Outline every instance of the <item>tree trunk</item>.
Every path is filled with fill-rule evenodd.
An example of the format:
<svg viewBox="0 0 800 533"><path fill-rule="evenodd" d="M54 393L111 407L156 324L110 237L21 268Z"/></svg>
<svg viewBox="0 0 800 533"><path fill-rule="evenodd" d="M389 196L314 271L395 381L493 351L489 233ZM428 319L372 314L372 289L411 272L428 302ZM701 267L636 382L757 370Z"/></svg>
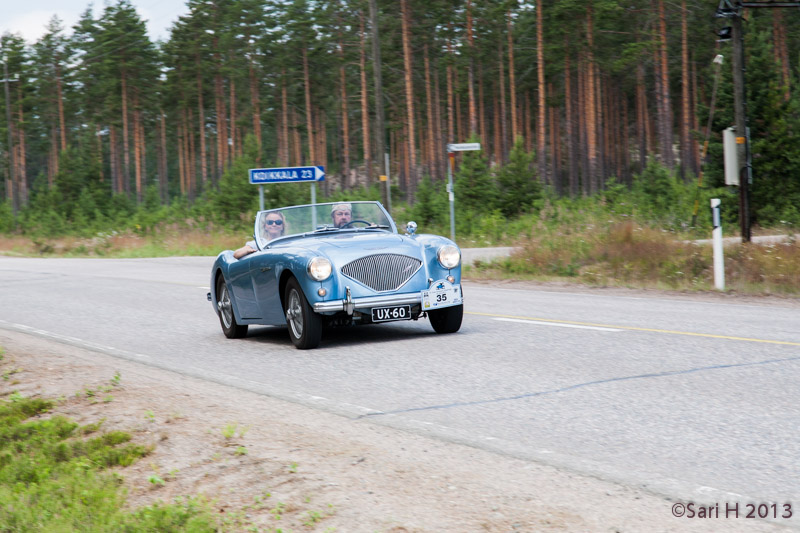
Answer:
<svg viewBox="0 0 800 533"><path fill-rule="evenodd" d="M261 116L260 105L260 99L254 63L252 57L248 57L249 77L249 84L252 112L252 116L253 130L259 150L256 162L257 166L261 165L262 143Z"/></svg>
<svg viewBox="0 0 800 533"><path fill-rule="evenodd" d="M596 95L595 67L593 51L594 46L593 31L593 7L591 1L588 6L587 15L587 58L585 63L586 75L586 90L585 97L586 105L585 122L587 146L588 170L588 192L593 195L598 189L599 174L597 146L597 131L596 116L597 112Z"/></svg>
<svg viewBox="0 0 800 533"><path fill-rule="evenodd" d="M198 116L200 152L200 176L204 186L208 178L207 155L205 137L205 120L203 99L202 80L200 72L198 70L197 79L198 101ZM190 187L190 193L193 199L193 191ZM191 142L193 138L190 134L189 138ZM198 68L199 70L199 58L198 60ZM194 152L193 148L190 152Z"/></svg>
<svg viewBox="0 0 800 533"><path fill-rule="evenodd" d="M498 40L498 69L499 91L499 101L500 105L499 110L498 122L499 130L499 157L496 163L501 165L505 162L508 153L507 144L507 121L505 79L503 45L502 40Z"/></svg>
<svg viewBox="0 0 800 533"><path fill-rule="evenodd" d="M110 177L112 189L112 194L117 194L120 192L119 187L119 170L117 164L117 137L116 130L112 124L109 128L109 147Z"/></svg>
<svg viewBox="0 0 800 533"><path fill-rule="evenodd" d="M349 121L347 99L347 93L344 50L344 45L341 39L339 43L340 67L340 83L342 122L342 133L343 137L342 141L343 151L343 178L342 183L343 187L348 188L351 186L350 179L350 140Z"/></svg>
<svg viewBox="0 0 800 533"><path fill-rule="evenodd" d="M119 192L129 192L130 168L129 128L128 121L128 106L127 83L127 74L125 69L123 69L121 78L122 102L123 153L124 166L121 187Z"/></svg>
<svg viewBox="0 0 800 533"><path fill-rule="evenodd" d="M185 155L185 129L183 120L179 120L177 127L178 155L179 186L182 197L186 195L186 188Z"/></svg>
<svg viewBox="0 0 800 533"><path fill-rule="evenodd" d="M565 35L565 80L564 84L565 90L565 124L567 144L568 174L569 193L573 197L577 196L579 191L578 187L579 183L577 151L575 140L572 86L571 67L568 38Z"/></svg>
<svg viewBox="0 0 800 533"><path fill-rule="evenodd" d="M454 99L453 66L449 64L447 66L447 114L448 142L451 143L455 143L455 125L454 116L455 112Z"/></svg>
<svg viewBox="0 0 800 533"><path fill-rule="evenodd" d="M494 136L494 163L497 165L501 165L503 160L503 144L501 136L502 127L501 124L502 104L496 99L493 100ZM502 74L499 78L499 82L502 87Z"/></svg>
<svg viewBox="0 0 800 533"><path fill-rule="evenodd" d="M311 91L308 58L306 47L304 45L302 53L303 71L304 78L305 100L306 115L307 135L309 154L309 160L305 163L312 165L317 165L317 155L315 149L315 145L311 99Z"/></svg>
<svg viewBox="0 0 800 533"><path fill-rule="evenodd" d="M227 163L227 142L228 138L227 129L227 121L224 100L224 90L221 72L221 63L220 54L216 53L214 56L216 68L214 79L215 113L216 112L217 167L214 181L218 180L221 176Z"/></svg>
<svg viewBox="0 0 800 533"><path fill-rule="evenodd" d="M195 136L191 134L191 125L194 121L191 108L187 108L188 119L186 123L187 145L187 191L190 200L194 200L197 186L197 172L198 158L197 149L195 145ZM205 135L201 135L199 140L201 151L200 157L201 177L202 183L205 184L207 177L207 158L205 148ZM204 125L204 118L200 122Z"/></svg>
<svg viewBox="0 0 800 533"><path fill-rule="evenodd" d="M512 131L512 143L516 142L516 138L519 134L516 91L514 53L513 32L513 27L511 15L511 11L507 11L507 18L508 48L509 74L509 85ZM536 5L538 16L541 14L541 1ZM537 30L537 39L538 37L538 28ZM539 23L537 21L537 29Z"/></svg>
<svg viewBox="0 0 800 533"><path fill-rule="evenodd" d="M560 196L562 193L562 185L560 177L561 144L560 140L559 121L557 118L557 107L551 105L549 108L549 114L551 157L551 182L556 192ZM548 93L555 98L555 90L552 83L548 83Z"/></svg>
<svg viewBox="0 0 800 533"><path fill-rule="evenodd" d="M446 140L442 131L443 119L440 80L440 75L435 75L434 98L434 102L435 116L434 125L436 144L435 158L436 162L436 177L443 180L446 173L447 156L445 148Z"/></svg>
<svg viewBox="0 0 800 533"><path fill-rule="evenodd" d="M364 166L367 186L371 185L373 176L372 162L370 140L369 116L367 82L366 59L366 43L365 18L362 11L359 19L360 27L360 67L361 101L362 135Z"/></svg>
<svg viewBox="0 0 800 533"><path fill-rule="evenodd" d="M101 128L100 124L95 124L96 155L95 154L99 172L99 180L102 184L105 180L103 164L103 148L101 132Z"/></svg>
<svg viewBox="0 0 800 533"><path fill-rule="evenodd" d="M474 83L474 45L473 28L472 5L471 0L467 0L466 8L467 36L469 56L468 69L468 97L469 131L470 137L477 133L477 109L475 100Z"/></svg>
<svg viewBox="0 0 800 533"><path fill-rule="evenodd" d="M384 101L382 79L382 72L378 20L378 13L376 0L369 0L369 7L371 24L373 73L374 81L376 116L376 126L375 130L376 140L375 146L377 154L378 166L381 170L381 174L387 174L388 170L385 166L384 160L386 131L385 126Z"/></svg>
<svg viewBox="0 0 800 533"><path fill-rule="evenodd" d="M17 84L18 120L18 125L16 129L18 138L17 167L16 175L18 183L17 189L20 206L23 207L28 205L28 193L26 157L26 140L24 127L25 123L23 114L22 91L21 84Z"/></svg>
<svg viewBox="0 0 800 533"><path fill-rule="evenodd" d="M280 130L281 134L279 142L279 163L283 165L290 165L290 153L291 140L289 131L290 123L294 126L294 118L289 116L288 97L288 91L286 83L286 74L284 69L281 76L281 109L282 121Z"/></svg>
<svg viewBox="0 0 800 533"><path fill-rule="evenodd" d="M237 111L236 106L235 81L232 77L229 81L229 113L230 135L230 144L226 143L228 155L226 168L230 166L234 158L239 142L237 136Z"/></svg>
<svg viewBox="0 0 800 533"><path fill-rule="evenodd" d="M667 37L666 18L663 0L658 0L659 28L659 51L660 55L659 66L660 70L658 74L660 78L661 102L662 107L660 120L661 124L659 135L661 139L661 148L664 165L669 168L674 167L674 158L672 149L673 143L672 114L672 109L669 90L669 83Z"/></svg>
<svg viewBox="0 0 800 533"><path fill-rule="evenodd" d="M432 176L434 175L437 147L436 138L435 117L433 109L433 98L432 94L433 90L431 82L429 56L427 42L424 48L425 89L426 99L426 113L427 135L428 159L427 164L428 174Z"/></svg>
<svg viewBox="0 0 800 533"><path fill-rule="evenodd" d="M55 65L57 100L59 119L60 129L61 151L65 151L67 147L66 135L66 131L62 85L61 66L58 58L56 58Z"/></svg>
<svg viewBox="0 0 800 533"><path fill-rule="evenodd" d="M681 172L684 179L688 179L688 175L692 170L691 160L690 119L690 104L691 100L690 89L688 27L686 1L682 0L681 5L681 35L682 47L681 62L681 87L682 91L681 106L681 123L680 134L681 156Z"/></svg>
<svg viewBox="0 0 800 533"><path fill-rule="evenodd" d="M537 159L540 178L543 183L548 183L547 168L546 140L545 133L546 129L545 80L544 72L543 35L543 9L540 1L536 8L537 16L536 32L537 36L537 86L538 90ZM589 18L590 48L591 46L591 1L589 4Z"/></svg>
<svg viewBox="0 0 800 533"><path fill-rule="evenodd" d="M791 76L790 71L789 52L787 47L786 28L783 17L782 9L772 9L773 21L773 37L774 41L773 48L776 63L780 66L781 77L782 83L785 88L784 100L788 101L790 97Z"/></svg>
<svg viewBox="0 0 800 533"><path fill-rule="evenodd" d="M479 115L479 129L482 142L488 142L488 134L486 120L486 112L484 88L483 73L483 68L479 68L478 73L478 97L479 107L478 111Z"/></svg>
<svg viewBox="0 0 800 533"><path fill-rule="evenodd" d="M412 197L416 188L416 164L415 131L412 68L410 20L410 14L408 4L408 0L401 0L401 19L405 77L405 85L407 116L408 158L408 165L409 167L407 179L408 185L408 191Z"/></svg>
<svg viewBox="0 0 800 533"><path fill-rule="evenodd" d="M138 96L138 92L134 89L133 100L133 120L134 164L135 188L137 205L141 203L143 199L142 182L141 153L141 144L140 139L141 133L140 114Z"/></svg>
<svg viewBox="0 0 800 533"><path fill-rule="evenodd" d="M159 181L159 191L162 204L167 204L169 200L168 181L168 159L166 135L166 118L163 109L159 109L160 141Z"/></svg>

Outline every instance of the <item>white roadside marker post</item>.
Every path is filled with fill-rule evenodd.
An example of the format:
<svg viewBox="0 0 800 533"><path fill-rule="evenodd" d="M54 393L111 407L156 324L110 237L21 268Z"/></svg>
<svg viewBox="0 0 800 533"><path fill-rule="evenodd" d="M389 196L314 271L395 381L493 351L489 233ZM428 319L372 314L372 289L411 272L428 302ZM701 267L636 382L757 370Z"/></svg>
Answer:
<svg viewBox="0 0 800 533"><path fill-rule="evenodd" d="M725 290L725 278L724 267L723 248L722 233L720 211L720 199L715 198L710 201L712 212L712 222L713 226L712 235L713 262L714 272L714 281L716 289L721 290Z"/></svg>

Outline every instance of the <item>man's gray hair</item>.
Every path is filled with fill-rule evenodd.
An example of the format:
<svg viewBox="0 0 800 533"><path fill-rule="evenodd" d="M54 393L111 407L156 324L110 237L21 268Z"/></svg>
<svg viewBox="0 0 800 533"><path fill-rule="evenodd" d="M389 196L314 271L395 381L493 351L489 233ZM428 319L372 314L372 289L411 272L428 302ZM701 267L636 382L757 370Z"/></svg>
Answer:
<svg viewBox="0 0 800 533"><path fill-rule="evenodd" d="M352 207L350 203L338 203L340 204L335 204L332 206L331 213L333 213L337 211L351 211L352 213Z"/></svg>

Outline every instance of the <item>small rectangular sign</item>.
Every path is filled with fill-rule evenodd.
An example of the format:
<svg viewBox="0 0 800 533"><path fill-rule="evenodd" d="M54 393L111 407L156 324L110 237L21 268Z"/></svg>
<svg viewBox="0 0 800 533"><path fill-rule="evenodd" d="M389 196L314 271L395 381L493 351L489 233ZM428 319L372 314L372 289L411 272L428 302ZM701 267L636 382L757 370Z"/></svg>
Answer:
<svg viewBox="0 0 800 533"><path fill-rule="evenodd" d="M447 147L448 152L463 151L473 151L481 149L481 143L459 143L457 144L448 144Z"/></svg>
<svg viewBox="0 0 800 533"><path fill-rule="evenodd" d="M254 169L249 169L249 183L254 184L282 183L299 182L310 182L323 181L325 177L324 166L312 166L310 167L296 167L276 168Z"/></svg>

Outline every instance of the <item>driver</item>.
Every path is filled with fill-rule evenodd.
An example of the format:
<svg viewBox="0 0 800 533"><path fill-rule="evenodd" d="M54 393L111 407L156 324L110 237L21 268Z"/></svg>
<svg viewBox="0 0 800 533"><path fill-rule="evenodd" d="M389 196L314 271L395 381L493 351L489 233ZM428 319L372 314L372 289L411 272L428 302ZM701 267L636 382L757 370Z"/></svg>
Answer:
<svg viewBox="0 0 800 533"><path fill-rule="evenodd" d="M336 228L342 228L349 224L352 220L352 207L350 203L340 203L332 206L331 212L331 216L333 224Z"/></svg>

